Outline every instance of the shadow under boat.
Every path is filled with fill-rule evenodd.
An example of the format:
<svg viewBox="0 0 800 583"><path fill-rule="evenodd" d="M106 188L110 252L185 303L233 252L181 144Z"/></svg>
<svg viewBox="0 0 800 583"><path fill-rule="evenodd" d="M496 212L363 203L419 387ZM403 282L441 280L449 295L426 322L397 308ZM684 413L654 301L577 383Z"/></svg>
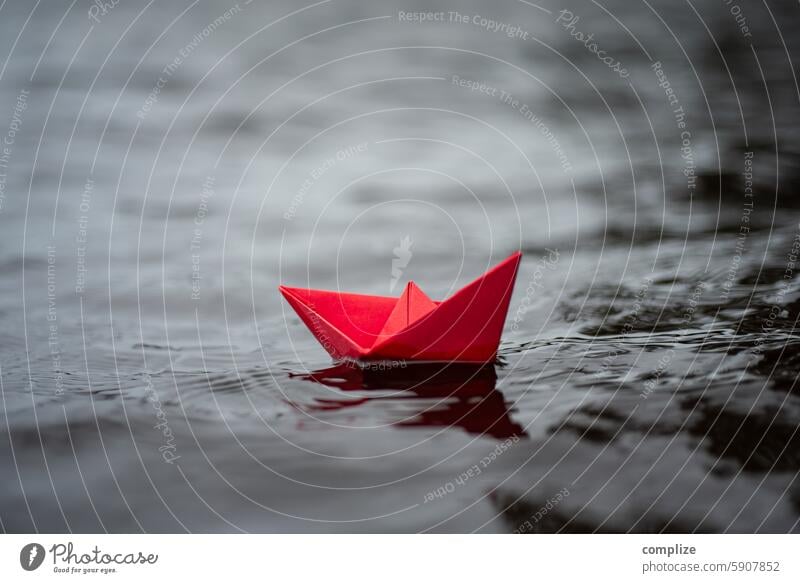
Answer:
<svg viewBox="0 0 800 583"><path fill-rule="evenodd" d="M375 363L361 364L346 362L331 367L303 374L289 374L293 378L319 383L341 391L378 392L395 391L393 395L368 396L358 399L315 398L313 404L305 404L300 407L308 411L333 411L356 407L368 402L406 399L418 402L423 398L426 402L418 413L395 425L403 427L458 427L471 434L484 435L500 439L525 436L524 429L511 418L511 410L502 393L496 389L497 376L494 365L480 366L453 363L443 364L416 363L384 368Z"/></svg>

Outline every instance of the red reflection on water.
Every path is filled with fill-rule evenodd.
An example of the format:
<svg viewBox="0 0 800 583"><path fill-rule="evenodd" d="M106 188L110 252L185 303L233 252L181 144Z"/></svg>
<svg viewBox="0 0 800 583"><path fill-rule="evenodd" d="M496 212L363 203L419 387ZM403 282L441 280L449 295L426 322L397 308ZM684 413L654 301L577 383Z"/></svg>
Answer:
<svg viewBox="0 0 800 583"><path fill-rule="evenodd" d="M344 391L397 391L389 396L368 396L357 399L315 398L313 404L297 405L308 411L332 411L361 406L369 401L388 400L426 400L417 413L395 425L404 427L458 427L472 434L485 435L501 439L525 435L524 429L511 418L511 410L502 393L496 389L497 376L494 366L479 367L455 364L416 364L383 369L374 366L361 367L355 364L346 363L304 374L293 374L292 377L315 382Z"/></svg>

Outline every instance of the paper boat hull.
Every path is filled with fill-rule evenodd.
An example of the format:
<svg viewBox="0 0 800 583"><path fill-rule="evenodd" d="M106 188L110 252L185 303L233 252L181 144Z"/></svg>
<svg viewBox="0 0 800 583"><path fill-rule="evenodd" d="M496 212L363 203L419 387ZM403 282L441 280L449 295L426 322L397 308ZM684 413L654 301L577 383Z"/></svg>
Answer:
<svg viewBox="0 0 800 583"><path fill-rule="evenodd" d="M400 298L355 294L280 286L280 291L323 347L335 360L386 361L454 362L484 364L495 360L519 265L521 254L516 253L442 302L431 301L412 281Z"/></svg>

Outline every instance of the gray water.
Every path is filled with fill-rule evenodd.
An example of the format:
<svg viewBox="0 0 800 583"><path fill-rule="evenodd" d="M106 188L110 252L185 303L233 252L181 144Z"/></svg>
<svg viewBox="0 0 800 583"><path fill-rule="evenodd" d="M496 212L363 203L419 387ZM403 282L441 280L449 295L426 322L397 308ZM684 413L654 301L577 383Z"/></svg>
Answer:
<svg viewBox="0 0 800 583"><path fill-rule="evenodd" d="M150 2L121 0L115 5L9 0L0 5L0 189L0 473L0 528L7 532L296 532L790 532L800 528L798 371L800 127L796 2L519 2L439 2L440 21L409 22L404 13L432 9L421 2ZM525 252L497 364L485 370L412 367L364 371L333 363L276 291L280 284L395 296L410 279L440 300L518 248Z"/></svg>

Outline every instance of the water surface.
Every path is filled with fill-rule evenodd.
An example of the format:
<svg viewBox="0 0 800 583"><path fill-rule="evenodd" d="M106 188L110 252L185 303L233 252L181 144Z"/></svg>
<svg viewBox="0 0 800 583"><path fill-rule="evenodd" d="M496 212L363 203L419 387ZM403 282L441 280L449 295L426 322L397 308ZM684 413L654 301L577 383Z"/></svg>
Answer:
<svg viewBox="0 0 800 583"><path fill-rule="evenodd" d="M10 532L288 532L789 532L798 530L800 284L798 280L800 159L796 31L800 14L794 3L742 4L748 31L724 3L575 2L572 26L554 2L444 3L447 21L407 22L398 13L430 9L415 2L174 2L124 1L92 20L84 3L34 3L4 2L0 19L0 137L12 140L3 154L0 226L1 529ZM442 299L518 248L525 252L497 364L484 369L410 367L368 372L333 363L276 291L280 284L391 295L413 279L434 299ZM629 73L625 78L601 61L577 33L589 36ZM511 37L482 18L520 28ZM450 21L449 10L467 16L467 23Z"/></svg>

